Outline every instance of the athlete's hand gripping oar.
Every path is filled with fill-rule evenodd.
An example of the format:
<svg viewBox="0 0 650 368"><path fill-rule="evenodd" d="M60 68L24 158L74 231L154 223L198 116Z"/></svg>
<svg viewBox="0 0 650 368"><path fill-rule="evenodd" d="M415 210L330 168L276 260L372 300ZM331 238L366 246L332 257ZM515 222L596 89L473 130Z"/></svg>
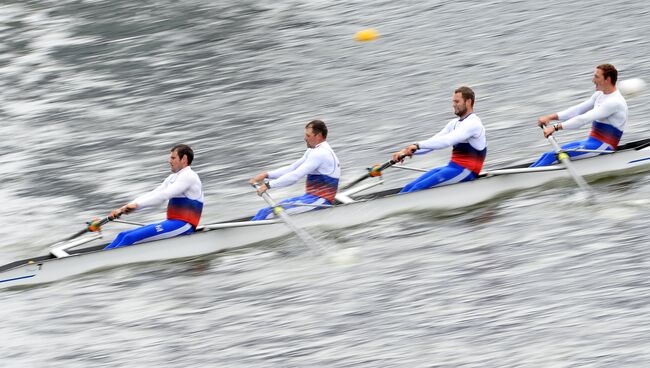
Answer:
<svg viewBox="0 0 650 368"><path fill-rule="evenodd" d="M307 246L316 254L323 253L323 247L320 246L314 238L310 236L307 232L297 226L287 213L285 211L282 205L277 204L265 190L261 192L258 190L258 195L260 195L272 209L274 214L282 220L301 240ZM260 186L259 182L251 185L257 190Z"/></svg>
<svg viewBox="0 0 650 368"><path fill-rule="evenodd" d="M557 156L557 158L565 167L579 187L585 191L589 196L593 196L593 192L591 188L584 179L577 172L571 161L569 156L559 145L551 133L547 135L546 137L549 142L553 148ZM544 129L544 126L540 125L540 126L544 131L546 135L546 131Z"/></svg>
<svg viewBox="0 0 650 368"><path fill-rule="evenodd" d="M376 165L371 168L368 168L368 173L367 173L341 188L342 191L346 190L350 188L364 180L371 177L376 177L382 175L382 171L390 167L403 160L408 155L400 155L397 160L390 160L381 165Z"/></svg>

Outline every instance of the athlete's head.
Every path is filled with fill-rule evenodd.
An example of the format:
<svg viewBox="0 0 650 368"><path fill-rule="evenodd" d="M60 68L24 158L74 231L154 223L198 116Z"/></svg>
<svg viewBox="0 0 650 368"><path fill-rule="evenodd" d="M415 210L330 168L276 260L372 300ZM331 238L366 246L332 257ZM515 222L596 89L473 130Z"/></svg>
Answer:
<svg viewBox="0 0 650 368"><path fill-rule="evenodd" d="M454 109L454 113L459 117L463 117L472 112L475 99L475 95L473 90L466 86L461 86L455 90L452 100L452 104Z"/></svg>
<svg viewBox="0 0 650 368"><path fill-rule="evenodd" d="M616 69L613 65L609 64L601 64L596 67L592 80L595 85L595 88L597 91L601 91L605 93L610 93L615 91L615 87L617 80L618 73Z"/></svg>
<svg viewBox="0 0 650 368"><path fill-rule="evenodd" d="M313 148L317 145L326 140L328 132L328 130L324 122L320 120L311 120L305 127L305 141L308 148Z"/></svg>
<svg viewBox="0 0 650 368"><path fill-rule="evenodd" d="M616 82L618 79L618 69L617 71L613 64L600 64L595 68L600 70L603 72L603 76L605 79L609 78L609 79L612 84L616 84Z"/></svg>
<svg viewBox="0 0 650 368"><path fill-rule="evenodd" d="M171 171L175 173L192 164L194 156L193 150L188 146L184 144L178 144L171 149L169 162L171 167Z"/></svg>

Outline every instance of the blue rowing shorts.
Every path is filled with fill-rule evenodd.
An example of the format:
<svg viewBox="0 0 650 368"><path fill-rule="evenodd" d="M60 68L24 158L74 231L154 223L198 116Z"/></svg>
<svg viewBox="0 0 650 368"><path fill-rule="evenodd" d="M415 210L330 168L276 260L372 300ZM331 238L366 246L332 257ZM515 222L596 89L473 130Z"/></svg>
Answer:
<svg viewBox="0 0 650 368"><path fill-rule="evenodd" d="M146 225L135 229L122 232L114 239L112 243L105 247L104 250L126 246L129 246L134 244L169 238L181 235L192 234L195 230L191 224L181 220L166 220L158 223Z"/></svg>

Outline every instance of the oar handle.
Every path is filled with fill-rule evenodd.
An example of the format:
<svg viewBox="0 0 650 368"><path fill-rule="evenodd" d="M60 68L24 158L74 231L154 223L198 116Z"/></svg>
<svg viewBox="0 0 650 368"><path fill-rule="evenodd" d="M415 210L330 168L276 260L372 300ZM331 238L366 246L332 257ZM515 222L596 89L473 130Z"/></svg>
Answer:
<svg viewBox="0 0 650 368"><path fill-rule="evenodd" d="M254 190L260 189L258 188L262 185L258 182L254 182L256 183L251 183L251 186L256 189ZM258 193L259 196L262 196L263 193Z"/></svg>
<svg viewBox="0 0 650 368"><path fill-rule="evenodd" d="M269 194L265 192L259 193L258 191L258 195L264 199L271 208L281 207L271 198ZM251 186L257 190L261 186L260 183L256 182L257 183L252 183Z"/></svg>

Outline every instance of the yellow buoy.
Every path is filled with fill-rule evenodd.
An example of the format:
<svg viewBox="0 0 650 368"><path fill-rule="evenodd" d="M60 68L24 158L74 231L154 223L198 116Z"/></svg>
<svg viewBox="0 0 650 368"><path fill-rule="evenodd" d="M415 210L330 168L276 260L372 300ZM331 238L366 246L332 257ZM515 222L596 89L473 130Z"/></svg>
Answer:
<svg viewBox="0 0 650 368"><path fill-rule="evenodd" d="M355 40L358 41L362 42L371 41L379 37L379 34L377 30L370 28L369 29L365 29L357 32L354 37Z"/></svg>

